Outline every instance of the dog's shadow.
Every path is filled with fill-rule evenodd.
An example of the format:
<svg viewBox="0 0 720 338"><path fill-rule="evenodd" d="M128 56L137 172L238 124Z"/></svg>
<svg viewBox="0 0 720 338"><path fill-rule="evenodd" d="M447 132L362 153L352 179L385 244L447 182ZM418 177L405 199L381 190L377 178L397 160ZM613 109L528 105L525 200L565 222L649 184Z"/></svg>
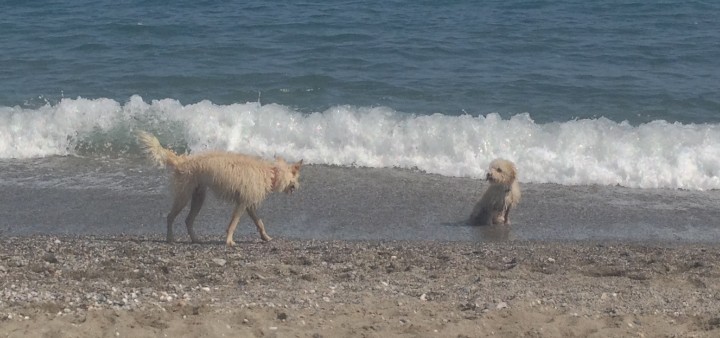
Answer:
<svg viewBox="0 0 720 338"><path fill-rule="evenodd" d="M112 242L130 242L138 244L143 243L150 243L159 245L194 246L220 246L228 248L233 248L231 247L227 247L224 240L214 239L202 239L197 242L192 242L188 239L176 239L174 242L168 243L165 239L146 237L114 236L116 237L104 238L100 237L96 239ZM244 245L251 245L261 243L271 243L269 242L263 242L249 238L245 239L239 239L235 241L236 243L235 247L241 247Z"/></svg>
<svg viewBox="0 0 720 338"><path fill-rule="evenodd" d="M486 241L495 242L508 241L512 239L512 231L511 226L503 225L484 225L474 224L467 219L459 221L442 223L443 226L454 227L459 227L466 228L476 241Z"/></svg>
<svg viewBox="0 0 720 338"><path fill-rule="evenodd" d="M246 247L251 245L264 244L272 244L278 240L267 242L258 240L248 239L235 239L235 245L231 247L226 245L226 242L223 240L201 240L197 242L192 242L188 240L179 240L175 242L171 243L172 244L179 245L177 244L184 245L215 246L220 246L228 249L232 249ZM168 244L167 242L163 241L163 243Z"/></svg>

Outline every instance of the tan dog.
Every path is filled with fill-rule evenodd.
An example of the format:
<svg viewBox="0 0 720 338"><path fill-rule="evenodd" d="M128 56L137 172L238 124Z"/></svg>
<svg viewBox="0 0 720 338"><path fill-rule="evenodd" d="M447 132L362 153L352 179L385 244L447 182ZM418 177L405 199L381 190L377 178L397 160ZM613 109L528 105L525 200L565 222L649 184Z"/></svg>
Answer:
<svg viewBox="0 0 720 338"><path fill-rule="evenodd" d="M502 159L495 159L490 164L489 170L486 177L490 185L474 208L469 220L471 224L481 225L500 224L510 225L509 213L511 209L519 203L521 195L519 184L517 180L517 170L514 164L510 161Z"/></svg>
<svg viewBox="0 0 720 338"><path fill-rule="evenodd" d="M192 242L199 242L193 230L193 223L200 210L205 199L207 188L211 190L221 199L233 202L235 206L226 234L226 245L234 246L233 234L242 214L246 211L255 223L262 240L270 241L271 237L267 235L262 221L255 211L270 192L281 192L291 193L299 187L299 173L303 160L293 164L288 164L279 157L273 162L250 156L234 153L217 151L185 156L176 154L171 150L163 148L156 137L148 133L140 131L137 135L140 143L150 158L160 166L166 166L173 169L173 180L174 200L171 210L167 216L167 242L174 242L173 221L191 199L190 210L185 221L188 233Z"/></svg>

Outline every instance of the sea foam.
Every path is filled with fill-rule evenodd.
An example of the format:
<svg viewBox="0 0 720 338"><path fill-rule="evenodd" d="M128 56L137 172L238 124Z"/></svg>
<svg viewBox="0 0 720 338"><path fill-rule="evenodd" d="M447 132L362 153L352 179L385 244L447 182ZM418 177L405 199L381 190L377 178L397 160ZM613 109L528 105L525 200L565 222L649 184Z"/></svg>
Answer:
<svg viewBox="0 0 720 338"><path fill-rule="evenodd" d="M162 142L195 152L207 149L224 149L267 157L282 156L290 160L303 159L307 163L349 166L410 168L441 175L481 178L491 160L500 156L516 162L522 182L551 183L570 185L619 185L636 188L678 188L701 190L720 189L720 124L685 124L656 121L636 126L603 118L566 121L542 124L535 123L529 114L518 114L506 119L497 114L482 116L415 115L381 107L337 106L322 112L302 113L284 105L251 103L219 105L206 101L184 105L173 99L145 102L140 96L132 96L125 104L109 99L64 99L58 103L37 108L0 107L0 158L28 158L55 155L120 155L137 152L133 130L145 129L157 134Z"/></svg>

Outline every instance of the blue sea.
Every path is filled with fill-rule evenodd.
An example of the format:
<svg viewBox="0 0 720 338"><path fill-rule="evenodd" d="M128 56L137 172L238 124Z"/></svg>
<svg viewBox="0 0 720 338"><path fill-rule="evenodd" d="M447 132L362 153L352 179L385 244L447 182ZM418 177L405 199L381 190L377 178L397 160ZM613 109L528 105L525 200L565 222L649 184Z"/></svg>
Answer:
<svg viewBox="0 0 720 338"><path fill-rule="evenodd" d="M133 137L135 130L149 130L175 151L194 153L209 149L220 149L304 161L303 186L294 197L273 196L261 210L270 234L295 238L363 239L711 241L720 240L720 25L720 2L710 1L423 1L237 2L173 1L10 1L0 3L0 217L0 235L56 232L63 234L162 234L169 201L165 171L154 169L142 157ZM491 160L500 157L516 162L525 195L509 228L464 227L463 221L486 186L482 179ZM231 207L216 200L199 218L201 232L220 237ZM241 233L253 236L254 227L245 224Z"/></svg>

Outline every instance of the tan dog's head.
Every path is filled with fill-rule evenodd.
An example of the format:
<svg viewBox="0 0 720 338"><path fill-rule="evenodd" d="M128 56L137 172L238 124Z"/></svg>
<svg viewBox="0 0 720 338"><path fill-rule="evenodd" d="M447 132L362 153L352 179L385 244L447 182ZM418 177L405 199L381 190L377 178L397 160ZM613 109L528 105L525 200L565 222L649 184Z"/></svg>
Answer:
<svg viewBox="0 0 720 338"><path fill-rule="evenodd" d="M303 159L295 163L291 164L286 163L284 159L278 157L276 160L276 166L278 169L275 186L276 191L282 191L288 194L292 194L300 186L299 179L300 170L303 163Z"/></svg>
<svg viewBox="0 0 720 338"><path fill-rule="evenodd" d="M516 180L517 176L517 171L514 163L508 160L502 159L494 159L490 164L488 172L486 176L487 180L492 184L505 184L510 185Z"/></svg>

